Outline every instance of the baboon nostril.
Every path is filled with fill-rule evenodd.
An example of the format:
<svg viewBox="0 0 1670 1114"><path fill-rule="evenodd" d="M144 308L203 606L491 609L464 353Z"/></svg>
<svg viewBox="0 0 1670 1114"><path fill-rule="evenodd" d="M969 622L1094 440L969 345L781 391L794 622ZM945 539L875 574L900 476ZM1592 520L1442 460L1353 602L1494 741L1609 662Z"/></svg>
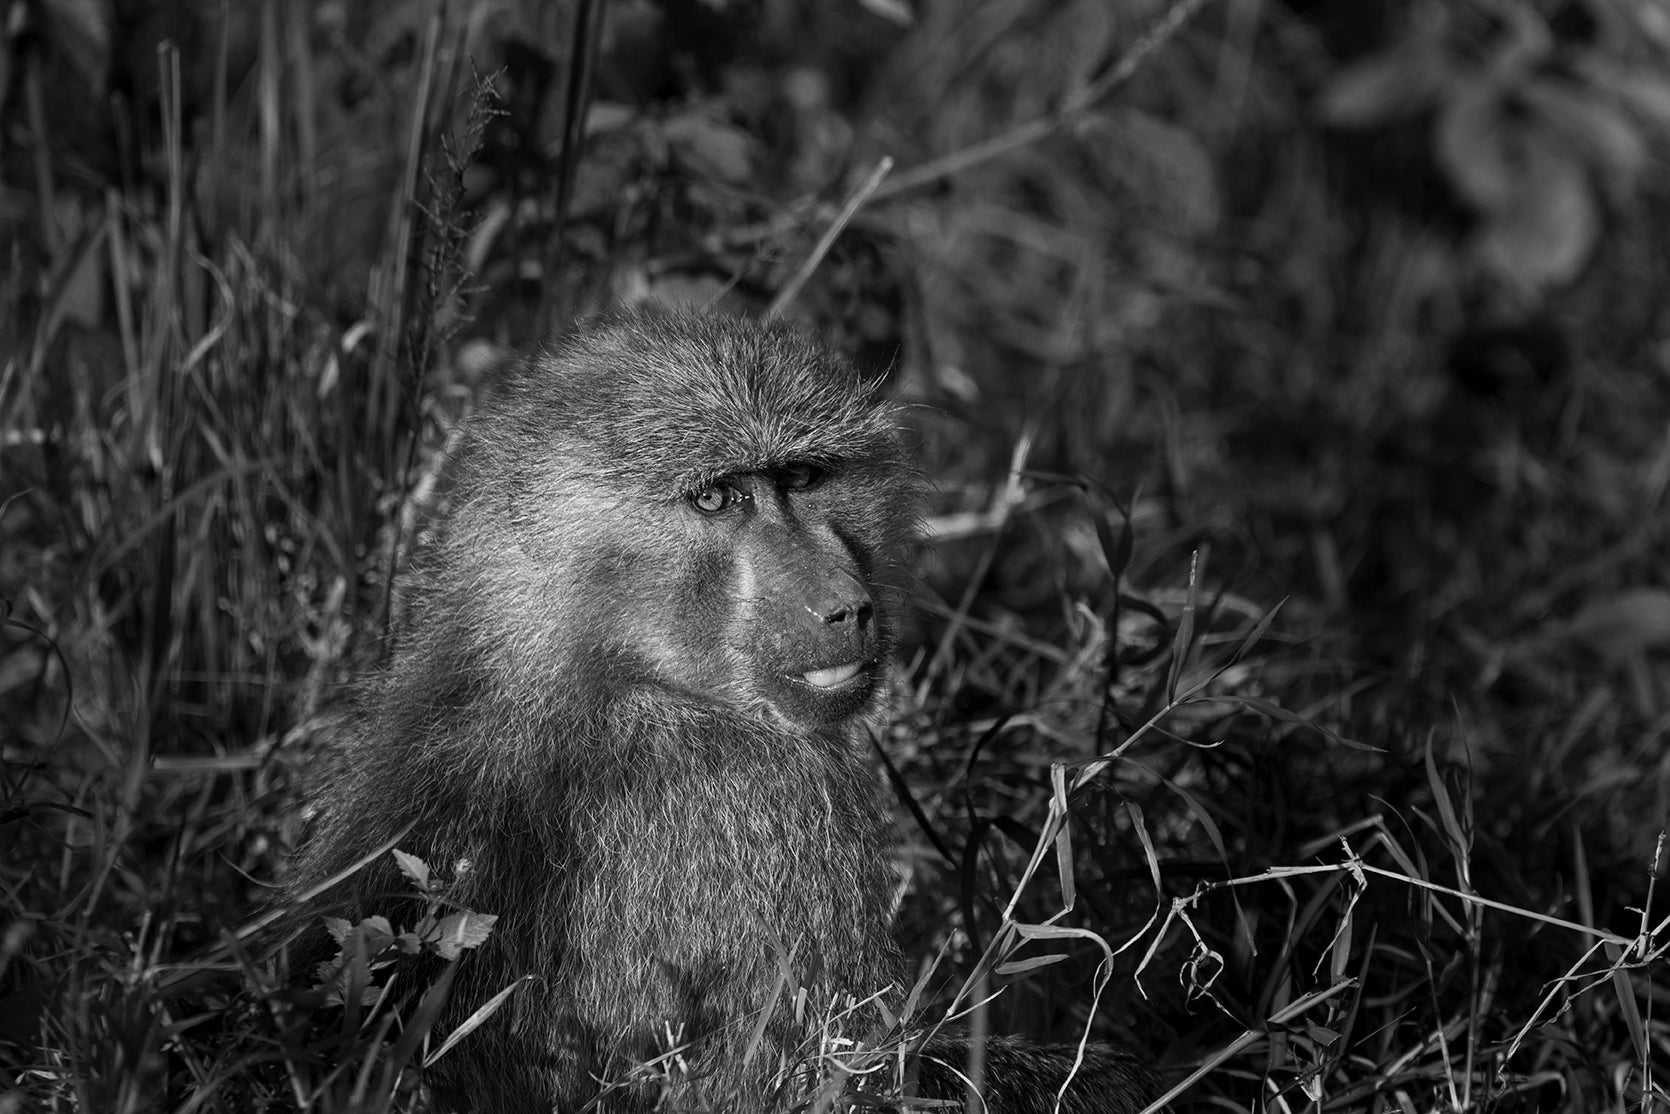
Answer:
<svg viewBox="0 0 1670 1114"><path fill-rule="evenodd" d="M851 621L861 628L868 624L873 616L873 604L868 599L850 603L840 603L825 609L818 609L814 611L826 624L832 625Z"/></svg>

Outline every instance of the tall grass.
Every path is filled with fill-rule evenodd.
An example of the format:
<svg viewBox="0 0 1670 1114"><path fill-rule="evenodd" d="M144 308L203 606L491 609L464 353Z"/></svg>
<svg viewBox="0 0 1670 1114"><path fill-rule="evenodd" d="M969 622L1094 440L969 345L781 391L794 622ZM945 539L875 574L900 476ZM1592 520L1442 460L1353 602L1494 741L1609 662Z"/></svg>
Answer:
<svg viewBox="0 0 1670 1114"><path fill-rule="evenodd" d="M1476 319L1466 244L1354 182L1363 164L1316 120L1317 91L1342 69L1325 23L1260 3L929 5L908 28L890 4L776 6L748 37L705 5L697 31L598 4L486 17L413 3L375 14L264 0L247 22L193 8L174 47L138 52L94 36L127 96L73 65L74 27L49 20L7 45L5 263L0 269L0 876L0 1110L413 1109L418 1065L445 1052L433 995L375 925L342 934L345 965L327 985L289 964L264 903L300 824L314 729L351 660L374 660L389 619L388 588L444 437L472 391L475 356L610 297L667 296L808 318L858 354L891 362L936 482L920 628L877 753L898 797L899 936L925 975L902 1021L1130 1041L1155 1051L1177 1108L1654 1109L1664 1107L1662 831L1666 824L1665 522L1664 263L1624 234L1530 324ZM852 1046L832 1017L825 1070L881 1073L898 1044ZM1665 199L1651 179L1611 198L1624 229L1661 229ZM1500 45L1487 4L1466 4L1448 33L1477 53ZM1654 56L1595 34L1629 75ZM70 92L96 103L105 132L80 132Z"/></svg>
<svg viewBox="0 0 1670 1114"><path fill-rule="evenodd" d="M257 1092L255 1062L290 1076L295 1096L364 1091L376 1076L331 1080L298 1037L271 965L242 941L301 813L292 769L306 758L306 726L339 678L356 639L375 640L425 405L424 377L459 318L464 218L460 178L491 101L457 83L457 54L440 45L456 28L431 19L410 72L390 74L380 110L411 121L401 141L358 151L322 146L350 138L317 100L314 7L267 2L252 40L236 44L225 21L213 65L160 48L157 103L114 107L119 122L145 132L139 181L35 196L49 259L8 287L15 331L3 378L7 548L16 554L6 590L14 611L6 648L8 933L3 962L10 1007L4 1036L19 1053L13 1101L89 1110L238 1109ZM31 149L41 183L52 180L64 155L37 131ZM388 215L378 235L343 224L355 207ZM190 107L182 73L213 74ZM39 66L26 73L31 103L47 98ZM230 72L237 46L255 54L249 74ZM460 150L437 139L456 125ZM346 233L362 253L331 242Z"/></svg>

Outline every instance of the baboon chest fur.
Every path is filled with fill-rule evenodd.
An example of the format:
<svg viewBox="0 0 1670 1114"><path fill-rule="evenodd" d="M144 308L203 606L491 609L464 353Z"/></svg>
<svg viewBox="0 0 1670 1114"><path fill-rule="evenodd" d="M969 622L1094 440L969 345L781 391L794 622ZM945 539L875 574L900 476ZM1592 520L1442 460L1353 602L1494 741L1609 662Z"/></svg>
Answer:
<svg viewBox="0 0 1670 1114"><path fill-rule="evenodd" d="M847 364L791 327L667 311L618 315L503 369L461 434L444 517L403 576L403 616L388 663L352 687L329 776L319 779L317 818L290 871L289 892L309 890L409 828L400 845L445 871L464 863L449 898L500 918L488 943L463 960L451 992L453 1024L497 990L529 975L506 1007L439 1062L430 1082L441 1106L484 1111L580 1110L612 1079L676 1046L688 1046L670 1093L677 1108L756 1111L796 1096L781 1074L839 1016L857 1038L880 1017L845 1005L877 994L897 1006L902 968L890 935L883 813L865 738L910 584L918 499L896 412ZM384 911L401 886L390 866L378 861L321 898L352 916ZM647 1109L654 1090L630 1086L605 1093L602 1109Z"/></svg>

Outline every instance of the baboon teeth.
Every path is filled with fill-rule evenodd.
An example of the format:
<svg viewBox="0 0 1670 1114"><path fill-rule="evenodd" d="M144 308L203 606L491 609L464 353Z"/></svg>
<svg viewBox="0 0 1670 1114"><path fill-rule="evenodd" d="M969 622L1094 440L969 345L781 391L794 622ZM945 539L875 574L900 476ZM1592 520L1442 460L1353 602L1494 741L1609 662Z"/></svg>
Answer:
<svg viewBox="0 0 1670 1114"><path fill-rule="evenodd" d="M817 688L833 688L843 684L857 675L863 666L859 661L806 672L802 676L807 683Z"/></svg>

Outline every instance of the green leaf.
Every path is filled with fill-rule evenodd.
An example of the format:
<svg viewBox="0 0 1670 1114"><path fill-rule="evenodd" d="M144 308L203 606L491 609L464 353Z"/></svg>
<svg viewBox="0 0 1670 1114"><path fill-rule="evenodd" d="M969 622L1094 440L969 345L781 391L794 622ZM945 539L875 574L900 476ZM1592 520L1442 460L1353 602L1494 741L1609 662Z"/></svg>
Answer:
<svg viewBox="0 0 1670 1114"><path fill-rule="evenodd" d="M422 859L395 848L391 853L402 873L420 889L427 892L430 888L430 871L428 865Z"/></svg>
<svg viewBox="0 0 1670 1114"><path fill-rule="evenodd" d="M1607 942L1603 945L1608 960L1612 965L1610 975L1615 995L1633 1047L1641 1063L1648 1063L1652 1048L1646 1036L1644 1023L1636 999L1636 992L1623 962L1625 954L1621 946Z"/></svg>
<svg viewBox="0 0 1670 1114"><path fill-rule="evenodd" d="M441 920L433 947L436 954L447 960L456 959L463 950L478 947L487 940L497 919L497 915L481 914L466 910L446 917Z"/></svg>
<svg viewBox="0 0 1670 1114"><path fill-rule="evenodd" d="M1597 202L1585 167L1569 154L1559 149L1553 136L1522 125L1519 156L1509 192L1488 216L1475 247L1480 262L1507 286L1533 298L1548 288L1571 281L1586 263L1599 238L1601 223Z"/></svg>
<svg viewBox="0 0 1670 1114"><path fill-rule="evenodd" d="M1662 132L1670 132L1670 80L1655 67L1627 65L1596 54L1580 57L1575 68L1595 85L1616 99L1641 122Z"/></svg>
<svg viewBox="0 0 1670 1114"><path fill-rule="evenodd" d="M1000 964L995 969L996 974L1006 976L1019 974L1058 963L1068 958L1065 954L1054 953Z"/></svg>
<svg viewBox="0 0 1670 1114"><path fill-rule="evenodd" d="M1476 79L1458 85L1453 96L1444 103L1436 120L1435 153L1440 167L1463 201L1485 214L1507 206L1514 192L1518 169L1515 147L1518 130L1508 117L1502 91L1494 82Z"/></svg>
<svg viewBox="0 0 1670 1114"><path fill-rule="evenodd" d="M1321 734L1331 742L1353 749L1380 753L1381 748L1342 736L1323 727L1297 713L1291 711L1265 698L1241 694L1225 695L1224 699L1238 703L1278 721L1308 728Z"/></svg>
<svg viewBox="0 0 1670 1114"><path fill-rule="evenodd" d="M1128 107L1085 118L1076 130L1082 141L1095 153L1100 169L1126 186L1154 217L1180 234L1192 236L1206 233L1216 226L1223 212L1218 166L1200 137L1172 121Z"/></svg>
<svg viewBox="0 0 1670 1114"><path fill-rule="evenodd" d="M1353 128L1374 126L1417 114L1442 97L1452 81L1452 73L1447 54L1438 40L1422 38L1403 43L1391 50L1368 57L1340 70L1323 89L1317 105L1324 120L1333 126Z"/></svg>
<svg viewBox="0 0 1670 1114"><path fill-rule="evenodd" d="M1567 81L1547 79L1529 82L1520 94L1558 148L1586 164L1617 198L1627 198L1650 157L1644 137L1624 110Z"/></svg>
<svg viewBox="0 0 1670 1114"><path fill-rule="evenodd" d="M662 132L670 148L679 161L699 176L739 185L751 184L754 176L754 140L744 131L699 112L689 112L670 119L663 125Z"/></svg>
<svg viewBox="0 0 1670 1114"><path fill-rule="evenodd" d="M1433 746L1433 737L1429 735L1425 748L1424 759L1428 785L1438 809L1441 823L1445 834L1458 859L1465 857L1472 847L1471 835L1458 816L1449 788L1437 767Z"/></svg>

